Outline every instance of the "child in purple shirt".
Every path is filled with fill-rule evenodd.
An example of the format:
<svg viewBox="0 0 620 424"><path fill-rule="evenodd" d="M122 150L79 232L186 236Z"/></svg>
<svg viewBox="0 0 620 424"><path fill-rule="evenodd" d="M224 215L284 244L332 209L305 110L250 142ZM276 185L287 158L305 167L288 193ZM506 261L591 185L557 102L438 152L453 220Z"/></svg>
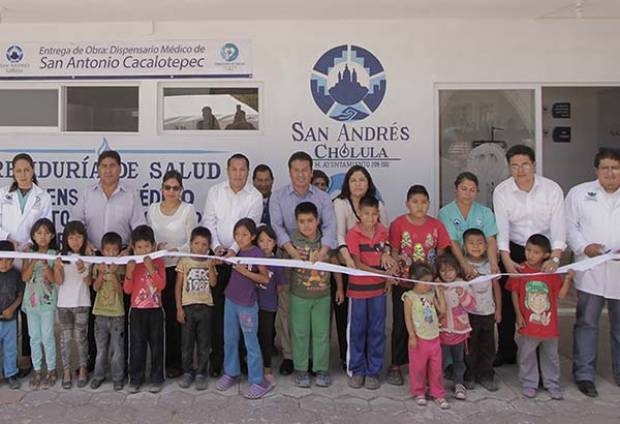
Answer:
<svg viewBox="0 0 620 424"><path fill-rule="evenodd" d="M261 265L250 265L238 264L233 266L232 274L225 292L224 327L224 374L216 384L216 389L222 391L228 390L239 381L240 373L239 350L239 331L241 327L247 352L248 372L248 380L251 386L244 396L249 399L256 399L261 398L273 388L272 382L264 379L262 357L257 337L258 327L258 316L257 285L269 283L269 275L266 267ZM264 256L261 250L253 244L257 234L257 229L253 220L249 218L243 218L237 222L234 228L234 238L240 249L237 257L259 258Z"/></svg>
<svg viewBox="0 0 620 424"><path fill-rule="evenodd" d="M259 323L258 336L263 359L264 373L265 379L270 380L273 384L273 376L271 370L271 363L275 318L278 307L278 294L287 283L283 267L268 267L270 279L268 285L258 285ZM267 258L273 257L277 248L277 239L274 231L270 226L265 225L258 227L257 244Z"/></svg>

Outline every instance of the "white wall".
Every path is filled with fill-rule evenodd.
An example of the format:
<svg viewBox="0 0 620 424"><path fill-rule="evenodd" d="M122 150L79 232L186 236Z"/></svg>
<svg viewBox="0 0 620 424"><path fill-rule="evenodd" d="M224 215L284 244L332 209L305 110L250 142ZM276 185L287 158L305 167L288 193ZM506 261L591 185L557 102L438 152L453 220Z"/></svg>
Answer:
<svg viewBox="0 0 620 424"><path fill-rule="evenodd" d="M410 127L412 141L371 143L402 159L389 167L371 170L387 203L392 217L404 210L404 195L409 184L420 183L427 185L436 204L439 192L435 85L465 84L528 87L547 82L562 83L620 82L620 27L617 22L595 21L457 21L453 20L366 21L271 21L181 22L112 24L1 25L0 40L16 42L51 40L106 40L247 38L253 42L254 80L263 82L263 131L253 139L189 137L181 139L186 146L248 152L254 164L264 161L274 166L277 185L287 181L286 157L298 148L313 153L313 143L296 143L291 140L291 123L302 120L305 126L328 126L334 131L340 126L326 116L315 106L309 91L309 80L313 63L328 49L347 42L369 49L384 65L387 81L387 94L378 110L368 118L355 124L372 126L397 124ZM105 135L113 147L171 146L181 140L157 134L157 81L141 81L141 135L134 136ZM38 147L56 145L97 147L103 134L86 136L0 135L0 146ZM202 195L215 181L194 181L187 184ZM144 173L134 183L157 188L160 182ZM227 155L216 155L206 158L224 164ZM329 145L339 145L331 136ZM0 158L4 161L12 155L2 154ZM42 181L52 187L56 181ZM583 167L589 167L589 156Z"/></svg>
<svg viewBox="0 0 620 424"><path fill-rule="evenodd" d="M598 89L585 87L579 88L572 87L562 88L556 87L543 89L543 104L546 110L543 114L543 128L545 132L543 139L543 156L544 160L543 171L546 176L556 181L567 192L572 186L594 178L594 171L592 165L592 161L598 149ZM568 102L571 106L571 119L553 119L551 111L553 104L559 102ZM554 142L552 138L553 129L558 126L566 126L571 128L571 143Z"/></svg>

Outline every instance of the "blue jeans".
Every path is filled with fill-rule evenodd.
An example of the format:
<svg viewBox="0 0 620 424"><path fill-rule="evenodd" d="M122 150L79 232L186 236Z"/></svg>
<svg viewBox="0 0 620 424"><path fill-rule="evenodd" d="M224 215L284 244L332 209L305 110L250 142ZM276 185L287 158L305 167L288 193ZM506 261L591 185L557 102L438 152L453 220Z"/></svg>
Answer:
<svg viewBox="0 0 620 424"><path fill-rule="evenodd" d="M16 325L17 321L16 319L6 321L4 320L0 320L0 345L2 349L4 357L4 366L3 370L5 379L13 376L18 372L16 364L17 358L17 329Z"/></svg>
<svg viewBox="0 0 620 424"><path fill-rule="evenodd" d="M263 364L262 357L257 335L258 331L258 304L248 307L239 305L226 298L224 312L224 373L232 377L236 377L240 375L239 351L239 330L241 327L247 352L248 374L248 382L251 384L263 384Z"/></svg>
<svg viewBox="0 0 620 424"><path fill-rule="evenodd" d="M55 310L47 311L43 311L28 309L26 312L28 324L28 328L30 337L31 356L33 367L35 371L41 371L43 355L43 350L45 351L46 367L48 371L56 370L56 345L54 332Z"/></svg>
<svg viewBox="0 0 620 424"><path fill-rule="evenodd" d="M609 299L577 290L578 297L576 321L574 327L573 350L573 373L576 381L589 381L594 382L596 374L597 351L598 345L599 322L602 309L606 300L609 317L612 367L615 381L620 383L620 300L614 299Z"/></svg>

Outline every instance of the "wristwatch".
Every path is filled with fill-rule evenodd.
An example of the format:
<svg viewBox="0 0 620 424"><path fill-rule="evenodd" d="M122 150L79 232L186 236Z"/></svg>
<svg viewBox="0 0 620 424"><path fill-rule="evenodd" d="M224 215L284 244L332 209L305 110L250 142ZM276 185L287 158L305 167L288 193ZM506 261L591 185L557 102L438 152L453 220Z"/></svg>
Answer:
<svg viewBox="0 0 620 424"><path fill-rule="evenodd" d="M554 257L550 259L557 265L559 265L560 261L559 257Z"/></svg>

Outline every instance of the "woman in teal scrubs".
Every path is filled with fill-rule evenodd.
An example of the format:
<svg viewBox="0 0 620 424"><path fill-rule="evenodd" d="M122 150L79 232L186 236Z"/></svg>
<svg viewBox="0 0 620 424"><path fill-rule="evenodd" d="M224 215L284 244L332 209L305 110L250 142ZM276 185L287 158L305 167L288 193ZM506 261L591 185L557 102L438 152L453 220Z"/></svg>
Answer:
<svg viewBox="0 0 620 424"><path fill-rule="evenodd" d="M496 237L498 231L492 210L475 201L478 191L478 179L472 172L462 172L455 180L456 199L439 210L438 217L445 226L452 241L451 250L463 268L466 278L470 279L476 276L476 270L464 259L462 233L471 228L479 229L485 234L487 241L487 254L492 273L499 273Z"/></svg>

